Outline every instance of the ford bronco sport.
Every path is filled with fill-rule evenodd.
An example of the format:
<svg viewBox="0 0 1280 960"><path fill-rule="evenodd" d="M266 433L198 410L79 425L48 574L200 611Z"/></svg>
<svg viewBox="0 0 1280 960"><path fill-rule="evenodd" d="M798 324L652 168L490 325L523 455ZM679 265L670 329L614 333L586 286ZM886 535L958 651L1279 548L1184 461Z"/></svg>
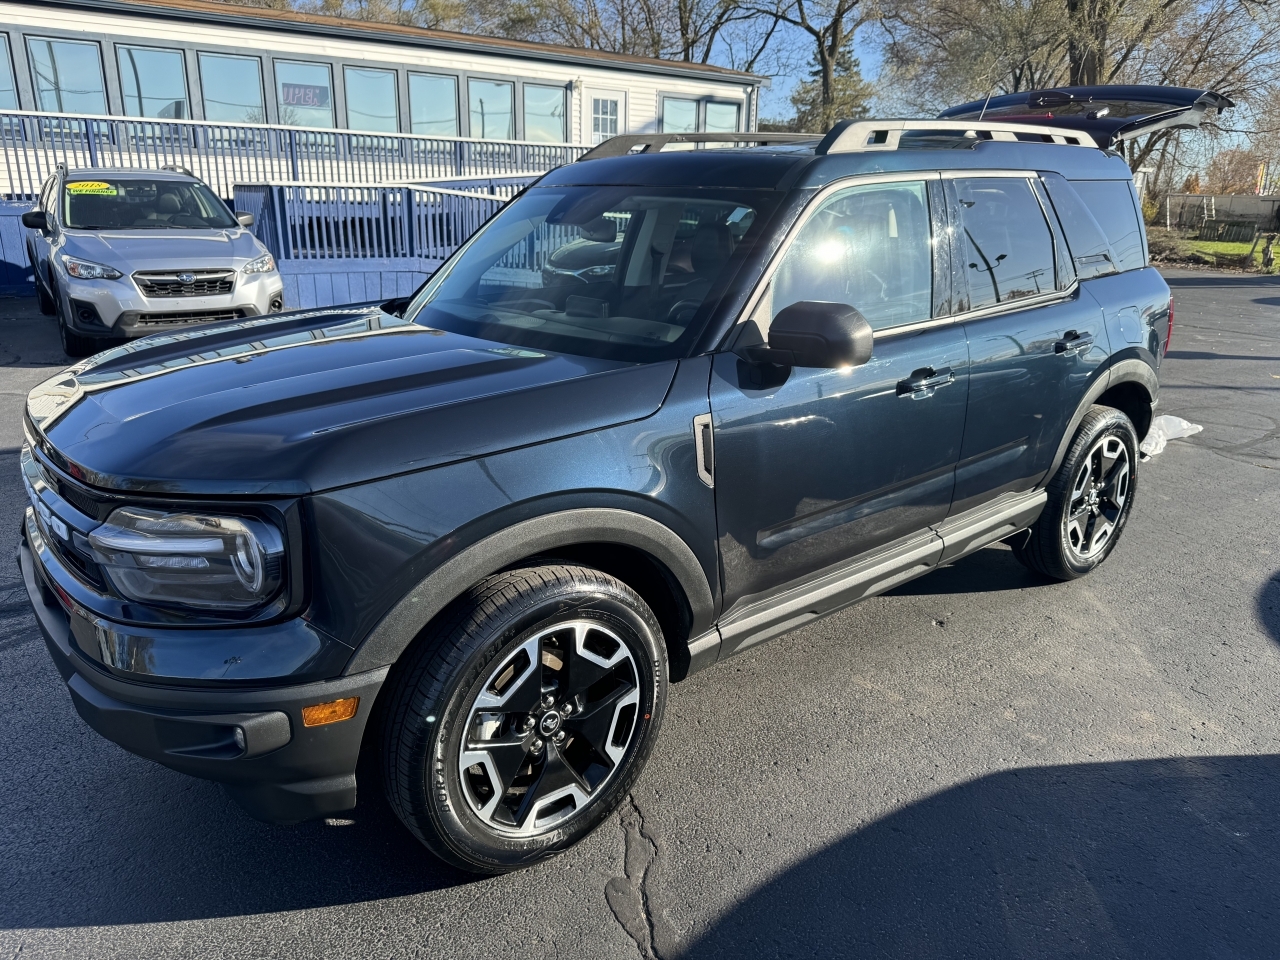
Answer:
<svg viewBox="0 0 1280 960"><path fill-rule="evenodd" d="M1075 88L980 105L941 121L848 121L809 141L766 134L618 137L540 179L482 228L409 299L200 326L134 341L77 364L30 393L21 463L29 495L20 558L32 606L79 714L97 731L143 757L220 783L255 817L284 823L353 809L362 753L404 822L434 853L470 871L501 872L545 858L581 839L625 797L655 745L671 682L1002 539L1028 567L1059 581L1087 575L1111 555L1135 503L1139 442L1148 428L1173 319L1169 288L1149 263L1134 183L1113 139L1228 105L1210 93ZM749 140L763 145L662 151L677 140ZM1129 100L1169 107L1134 117Z"/></svg>

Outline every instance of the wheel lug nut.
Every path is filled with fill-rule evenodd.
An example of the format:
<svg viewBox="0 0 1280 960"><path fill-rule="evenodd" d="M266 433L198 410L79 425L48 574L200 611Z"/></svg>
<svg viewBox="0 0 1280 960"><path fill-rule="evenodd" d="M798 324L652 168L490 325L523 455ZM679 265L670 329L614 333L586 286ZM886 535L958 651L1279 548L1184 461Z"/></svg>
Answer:
<svg viewBox="0 0 1280 960"><path fill-rule="evenodd" d="M560 710L561 716L567 717L572 714L574 709L572 703L565 703Z"/></svg>
<svg viewBox="0 0 1280 960"><path fill-rule="evenodd" d="M530 745L530 750L535 753L541 752L544 746L544 742L540 739L535 738Z"/></svg>
<svg viewBox="0 0 1280 960"><path fill-rule="evenodd" d="M565 735L564 731L558 731L554 736L554 741L558 744L562 743L565 739Z"/></svg>
<svg viewBox="0 0 1280 960"><path fill-rule="evenodd" d="M554 703L554 695L547 693L549 694L544 695L541 702L544 707L551 707Z"/></svg>

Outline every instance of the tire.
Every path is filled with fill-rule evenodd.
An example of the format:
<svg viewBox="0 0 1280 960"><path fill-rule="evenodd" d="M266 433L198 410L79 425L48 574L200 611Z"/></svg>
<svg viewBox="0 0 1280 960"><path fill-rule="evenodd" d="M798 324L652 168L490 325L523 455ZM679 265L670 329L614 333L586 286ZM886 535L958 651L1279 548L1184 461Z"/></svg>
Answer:
<svg viewBox="0 0 1280 960"><path fill-rule="evenodd" d="M61 300L54 288L53 313L56 314L61 344L65 354L73 358L81 358L93 355L103 348L97 339L80 335L71 330L67 323Z"/></svg>
<svg viewBox="0 0 1280 960"><path fill-rule="evenodd" d="M1065 582L1086 575L1106 560L1119 540L1132 509L1136 488L1136 468L1138 460L1138 441L1134 425L1124 413L1114 408L1095 405L1087 412L1057 473L1047 487L1048 501L1042 513L1020 544L1015 542L1014 553L1024 565L1048 577Z"/></svg>
<svg viewBox="0 0 1280 960"><path fill-rule="evenodd" d="M56 306L53 299L46 290L41 282L38 268L34 259L31 259L38 309L43 316L53 316L56 312Z"/></svg>
<svg viewBox="0 0 1280 960"><path fill-rule="evenodd" d="M498 874L542 861L574 845L606 818L629 792L657 741L666 698L668 675L664 640L655 616L641 598L625 584L592 568L550 563L506 572L487 578L451 606L391 674L381 756L387 798L400 819L438 857L468 872Z"/></svg>

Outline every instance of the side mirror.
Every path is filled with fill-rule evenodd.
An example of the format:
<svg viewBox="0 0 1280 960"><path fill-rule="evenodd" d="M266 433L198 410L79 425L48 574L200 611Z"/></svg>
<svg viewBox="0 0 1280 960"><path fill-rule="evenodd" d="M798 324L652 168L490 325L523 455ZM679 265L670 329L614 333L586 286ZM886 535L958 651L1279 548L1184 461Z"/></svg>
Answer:
<svg viewBox="0 0 1280 960"><path fill-rule="evenodd" d="M786 307L775 316L770 326L768 347L749 348L750 359L783 365L832 369L865 364L871 357L873 349L873 331L865 317L855 308L846 304L821 301L801 301Z"/></svg>
<svg viewBox="0 0 1280 960"><path fill-rule="evenodd" d="M21 214L21 221L23 226L32 229L45 233L49 232L49 227L47 215L44 211L35 210Z"/></svg>
<svg viewBox="0 0 1280 960"><path fill-rule="evenodd" d="M236 211L235 214L236 219L240 225L247 228L253 226L255 219L252 213L240 211Z"/></svg>

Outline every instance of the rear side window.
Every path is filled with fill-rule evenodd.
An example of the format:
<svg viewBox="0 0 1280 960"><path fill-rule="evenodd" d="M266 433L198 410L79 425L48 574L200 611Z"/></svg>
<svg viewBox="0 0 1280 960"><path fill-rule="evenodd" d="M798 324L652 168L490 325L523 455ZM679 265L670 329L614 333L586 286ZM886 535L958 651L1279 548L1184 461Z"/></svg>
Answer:
<svg viewBox="0 0 1280 960"><path fill-rule="evenodd" d="M971 310L1052 292L1055 288L1055 257L1051 233L1040 204L1027 180L1018 178L976 178L953 180L961 214L963 268L968 280Z"/></svg>
<svg viewBox="0 0 1280 960"><path fill-rule="evenodd" d="M1052 204L1065 233L1078 277L1082 281L1117 272L1116 258L1105 234L1088 207L1065 178L1058 174L1047 173L1042 176Z"/></svg>
<svg viewBox="0 0 1280 960"><path fill-rule="evenodd" d="M1136 211L1130 180L1112 181L1073 181L1072 185L1091 211L1110 243L1121 271L1140 268L1147 265L1143 245L1143 231Z"/></svg>

